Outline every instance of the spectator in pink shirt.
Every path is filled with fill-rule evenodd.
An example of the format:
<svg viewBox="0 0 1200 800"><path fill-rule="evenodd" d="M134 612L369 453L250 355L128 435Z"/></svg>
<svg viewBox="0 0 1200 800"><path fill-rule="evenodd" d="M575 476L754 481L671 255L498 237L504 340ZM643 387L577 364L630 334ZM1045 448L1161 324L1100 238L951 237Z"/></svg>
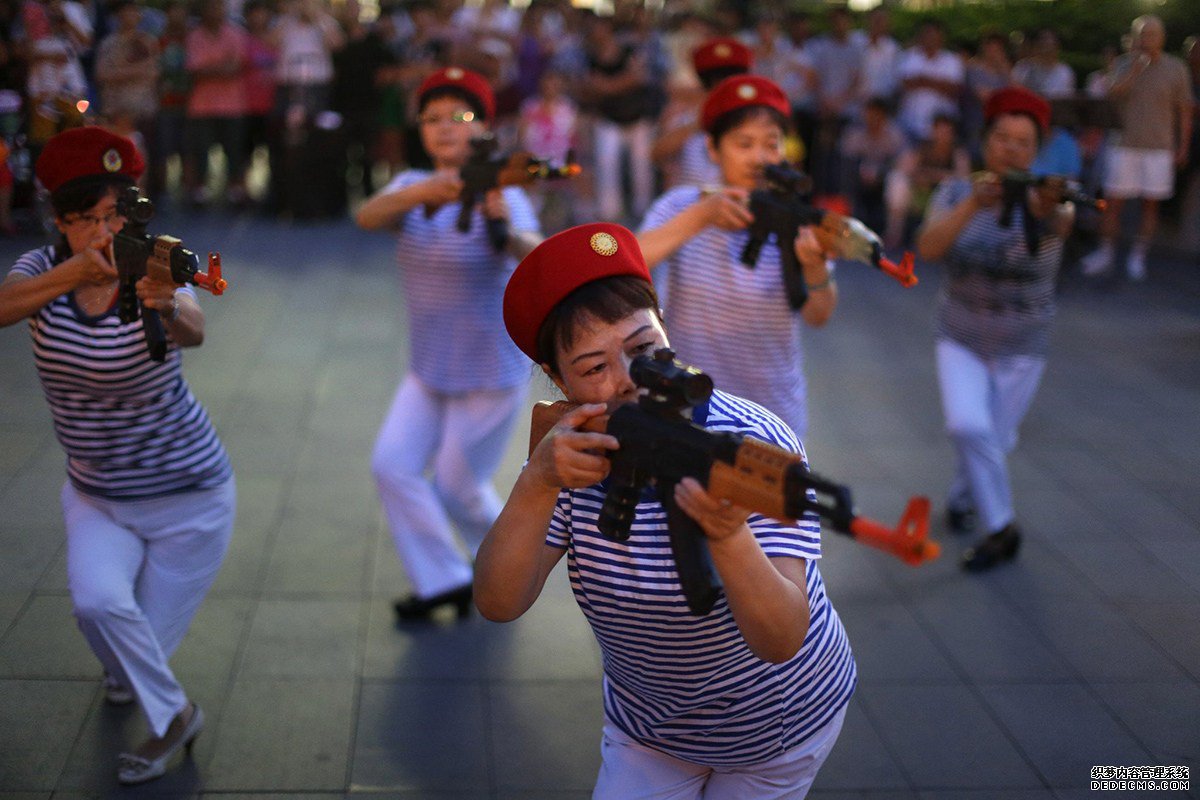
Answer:
<svg viewBox="0 0 1200 800"><path fill-rule="evenodd" d="M187 109L189 149L196 163L198 185L191 198L196 205L205 205L210 198L207 188L208 154L213 144L219 144L224 152L227 165L227 199L234 204L243 204L247 198L244 186L245 154L244 117L247 109L242 74L246 62L247 36L244 30L227 19L224 0L204 0L201 6L200 25L188 33L187 41L187 68L194 81Z"/></svg>

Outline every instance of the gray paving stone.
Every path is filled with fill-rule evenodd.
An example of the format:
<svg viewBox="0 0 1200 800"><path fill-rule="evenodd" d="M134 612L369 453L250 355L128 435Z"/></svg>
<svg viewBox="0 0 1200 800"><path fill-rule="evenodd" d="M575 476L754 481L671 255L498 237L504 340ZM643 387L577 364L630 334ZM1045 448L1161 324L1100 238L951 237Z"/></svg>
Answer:
<svg viewBox="0 0 1200 800"><path fill-rule="evenodd" d="M0 523L0 552L4 552L4 558L0 562L0 584L6 592L16 592L34 588L50 566L59 550L64 546L64 536L61 522L57 525L11 526Z"/></svg>
<svg viewBox="0 0 1200 800"><path fill-rule="evenodd" d="M14 791L48 791L54 789L93 698L95 683L84 681L39 680L5 680L0 680L0 787Z"/></svg>
<svg viewBox="0 0 1200 800"><path fill-rule="evenodd" d="M209 595L201 605L184 639L171 660L173 670L181 682L197 679L226 682L232 676L238 653L252 618L255 602L245 597L223 597Z"/></svg>
<svg viewBox="0 0 1200 800"><path fill-rule="evenodd" d="M1101 700L1134 736L1154 754L1154 765L1191 765L1194 774L1200 762L1200 725L1196 724L1200 717L1200 687L1193 682L1180 681L1157 683L1150 682L1132 683L1095 683L1092 687Z"/></svg>
<svg viewBox="0 0 1200 800"><path fill-rule="evenodd" d="M1143 601L1150 602L1200 602L1200 595L1170 567L1149 553L1140 544L1130 541L1107 542L1102 548L1063 548L1063 555L1093 581L1108 598L1120 602Z"/></svg>
<svg viewBox="0 0 1200 800"><path fill-rule="evenodd" d="M0 594L0 641L2 639L9 627L15 620L29 598L28 593L11 593L3 590Z"/></svg>
<svg viewBox="0 0 1200 800"><path fill-rule="evenodd" d="M358 790L394 790L460 792L486 790L490 785L489 756L492 746L484 687L476 682L411 680L402 682L366 682L361 687L351 777L352 786ZM443 723L448 719L456 720L452 726Z"/></svg>
<svg viewBox="0 0 1200 800"><path fill-rule="evenodd" d="M1053 790L1049 789L1035 790L968 790L958 789L950 792L932 791L919 792L919 800L1054 800L1056 796Z"/></svg>
<svg viewBox="0 0 1200 800"><path fill-rule="evenodd" d="M813 784L813 796L823 796L822 792L831 790L908 789L909 783L901 767L863 711L860 696L871 692L871 688L860 686L848 707L841 732L835 745Z"/></svg>
<svg viewBox="0 0 1200 800"><path fill-rule="evenodd" d="M249 640L238 666L240 678L321 678L350 680L359 668L357 645L363 609L358 601L305 599L283 600L261 600L254 613Z"/></svg>
<svg viewBox="0 0 1200 800"><path fill-rule="evenodd" d="M1042 788L1044 784L1023 755L1014 748L1005 731L993 721L990 711L966 687L952 686L874 687L860 697L871 721L914 785L923 789L993 788L998 789Z"/></svg>
<svg viewBox="0 0 1200 800"><path fill-rule="evenodd" d="M1152 639L1126 619L1123 614L1106 604L1085 600L1071 600L1058 598L1036 609L1025 610L1022 616L1048 640L1053 643L1053 648L1085 678L1092 681L1119 680L1138 681L1180 680L1185 677L1183 671Z"/></svg>
<svg viewBox="0 0 1200 800"><path fill-rule="evenodd" d="M1090 767L1099 764L1143 764L1151 755L1124 731L1097 700L1084 687L1055 685L1038 686L1020 685L1016 686L985 686L980 689L1002 724L1051 786L1065 788L1085 786L1090 778Z"/></svg>
<svg viewBox="0 0 1200 800"><path fill-rule="evenodd" d="M267 568L260 587L263 593L271 596L292 595L359 595L367 586L368 555L373 543L374 526L360 528L331 523L325 519L286 515L281 520L271 544Z"/></svg>
<svg viewBox="0 0 1200 800"><path fill-rule="evenodd" d="M75 679L99 679L101 668L76 626L68 596L34 596L0 642L0 677Z"/></svg>
<svg viewBox="0 0 1200 800"><path fill-rule="evenodd" d="M837 602L835 606L847 630L857 663L859 681L863 684L951 684L961 680L954 668L908 610L899 604L887 605Z"/></svg>
<svg viewBox="0 0 1200 800"><path fill-rule="evenodd" d="M301 680L243 678L236 680L215 729L217 735L205 778L205 790L268 791L291 793L315 791L345 791L354 725L355 681L312 678Z"/></svg>
<svg viewBox="0 0 1200 800"><path fill-rule="evenodd" d="M955 594L948 594L935 602L926 598L917 602L915 608L934 638L941 642L951 659L971 680L977 682L1047 680L1069 681L1075 677L1075 671L1028 624L1002 602L982 602L976 599L965 599L947 602Z"/></svg>
<svg viewBox="0 0 1200 800"><path fill-rule="evenodd" d="M602 720L602 702L600 685L595 681L532 682L520 684L504 683L493 684L488 688L489 720L493 750L492 768L496 787L501 791L564 790L587 790L593 786L599 767Z"/></svg>

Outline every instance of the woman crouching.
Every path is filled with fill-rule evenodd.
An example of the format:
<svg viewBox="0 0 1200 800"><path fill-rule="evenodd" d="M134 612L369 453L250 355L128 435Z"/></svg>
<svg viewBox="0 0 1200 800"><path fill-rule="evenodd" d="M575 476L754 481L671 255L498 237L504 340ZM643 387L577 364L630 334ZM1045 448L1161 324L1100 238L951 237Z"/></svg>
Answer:
<svg viewBox="0 0 1200 800"><path fill-rule="evenodd" d="M604 724L596 798L650 798L673 786L673 797L742 798L803 798L837 738L857 675L844 628L826 596L819 570L820 528L815 515L792 525L719 503L694 479L680 482L674 498L703 531L724 590L710 614L695 617L686 606L669 545L664 508L655 500L639 502L628 541L612 542L597 530L597 513L604 499L610 462L600 453L620 447L610 435L579 430L588 420L606 413L606 404L635 400L638 391L628 372L632 359L669 345L650 277L636 238L620 225L594 224L569 229L543 242L518 266L505 291L505 320L510 336L578 407L566 415L536 447L478 553L475 580L476 605L487 618L504 622L521 616L537 599L549 573L565 552L573 591L600 644L604 669ZM706 429L751 435L801 454L801 443L776 416L754 403L718 391L693 413L693 421Z"/></svg>

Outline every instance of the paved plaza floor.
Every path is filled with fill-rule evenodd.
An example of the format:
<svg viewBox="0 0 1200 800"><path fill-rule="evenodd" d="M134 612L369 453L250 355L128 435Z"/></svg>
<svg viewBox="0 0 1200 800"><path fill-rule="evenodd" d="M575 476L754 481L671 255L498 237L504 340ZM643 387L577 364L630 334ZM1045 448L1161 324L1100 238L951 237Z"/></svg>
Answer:
<svg viewBox="0 0 1200 800"><path fill-rule="evenodd" d="M586 799L596 773L601 712L599 651L570 595L561 563L534 609L518 622L500 626L478 619L396 628L389 604L407 590L368 472L371 443L407 359L401 296L389 236L360 233L348 223L285 224L213 215L187 219L165 215L151 230L180 234L198 252L220 244L231 288L223 298L201 298L208 318L206 345L185 355L186 374L229 449L238 478L239 518L227 562L172 665L209 717L191 760L151 785L129 790L115 786L114 756L144 733L138 712L103 704L99 670L69 612L59 494L65 470L35 374L23 324L0 331L0 800L59 798L399 798ZM819 800L1034 800L1150 796L1089 791L1092 768L1107 765L1200 765L1200 267L1191 260L1155 259L1145 284L1065 278L1050 365L1011 462L1018 513L1028 537L1016 563L982 576L965 575L955 563L967 542L945 534L940 500L953 468L935 384L931 319L938 276L920 268L921 285L908 291L861 265L840 269L841 308L827 329L806 332L812 420L807 447L815 470L852 485L861 512L893 523L910 493L932 495L943 558L918 570L827 532L822 571L858 658L860 681L840 740L810 796ZM496 484L506 493L522 463L526 425L514 437ZM35 240L0 242L4 266ZM538 377L533 393L548 394L549 383Z"/></svg>

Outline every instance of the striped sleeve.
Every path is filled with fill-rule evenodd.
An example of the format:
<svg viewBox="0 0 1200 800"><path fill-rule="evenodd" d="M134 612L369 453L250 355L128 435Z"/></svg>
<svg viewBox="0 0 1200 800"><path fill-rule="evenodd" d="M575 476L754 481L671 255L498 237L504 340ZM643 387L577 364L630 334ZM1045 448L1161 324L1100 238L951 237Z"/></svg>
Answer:
<svg viewBox="0 0 1200 800"><path fill-rule="evenodd" d="M570 535L569 531L571 510L571 497L569 491L563 489L559 494L552 515L545 543L550 546L560 549L568 549Z"/></svg>
<svg viewBox="0 0 1200 800"><path fill-rule="evenodd" d="M49 248L41 248L24 253L18 258L9 271L8 276L19 275L25 277L35 277L48 271L54 266Z"/></svg>
<svg viewBox="0 0 1200 800"><path fill-rule="evenodd" d="M502 190L504 198L509 210L509 221L513 231L524 232L540 233L540 224L533 206L524 190L519 187L506 187Z"/></svg>
<svg viewBox="0 0 1200 800"><path fill-rule="evenodd" d="M945 212L964 200L971 190L971 182L962 178L951 178L940 183L932 194L928 208L928 215Z"/></svg>
<svg viewBox="0 0 1200 800"><path fill-rule="evenodd" d="M657 229L669 221L683 210L694 203L699 198L700 188L693 186L678 186L667 192L655 201L647 213L640 227L639 232Z"/></svg>

